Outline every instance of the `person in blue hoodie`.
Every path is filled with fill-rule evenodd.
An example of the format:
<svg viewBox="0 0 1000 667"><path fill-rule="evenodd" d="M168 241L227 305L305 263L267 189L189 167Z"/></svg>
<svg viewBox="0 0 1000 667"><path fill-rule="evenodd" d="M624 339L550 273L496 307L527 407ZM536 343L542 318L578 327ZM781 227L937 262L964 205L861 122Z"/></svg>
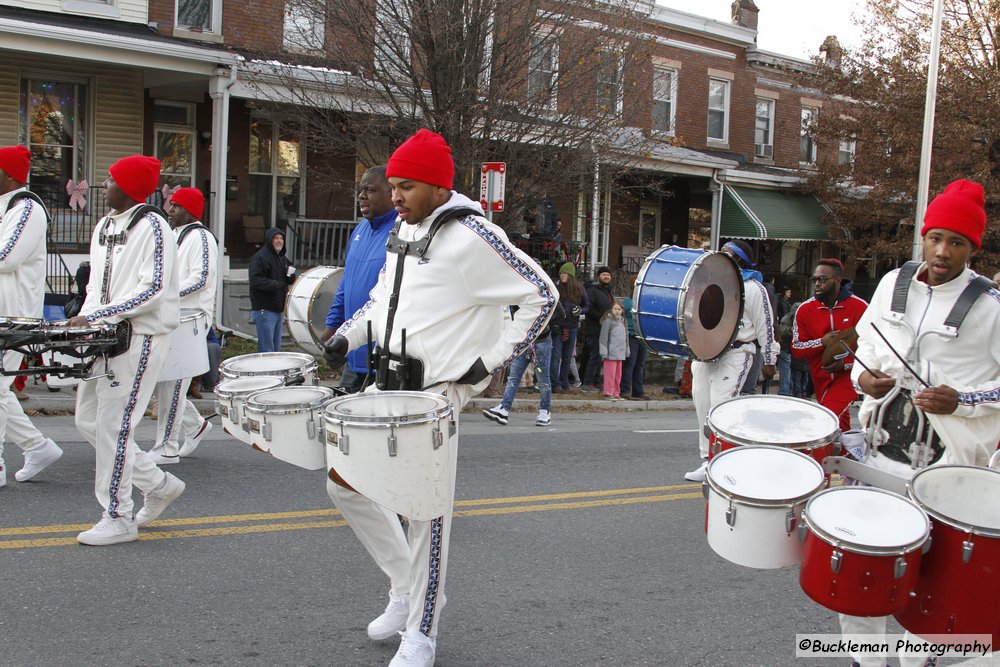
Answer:
<svg viewBox="0 0 1000 667"><path fill-rule="evenodd" d="M371 167L363 174L358 191L358 202L362 218L351 234L342 277L326 319L327 328L322 337L325 342L349 318L369 300L369 293L376 283L386 260L386 242L397 216L391 200L391 186L386 178L386 166ZM363 389L369 382L368 353L366 345L349 352L339 385L351 394Z"/></svg>

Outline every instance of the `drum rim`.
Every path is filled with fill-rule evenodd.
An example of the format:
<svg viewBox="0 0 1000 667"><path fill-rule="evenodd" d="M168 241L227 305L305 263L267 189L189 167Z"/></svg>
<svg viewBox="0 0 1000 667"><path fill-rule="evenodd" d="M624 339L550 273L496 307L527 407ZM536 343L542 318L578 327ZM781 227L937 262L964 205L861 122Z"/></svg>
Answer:
<svg viewBox="0 0 1000 667"><path fill-rule="evenodd" d="M443 396L432 392L410 391L378 391L338 396L328 402L324 407L324 422L333 425L344 425L359 428L386 428L398 426L407 426L440 421L451 416L453 412L452 404ZM369 397L380 394L388 394L401 397L410 396L422 398L432 398L444 404L427 412L390 418L378 416L369 417L352 415L331 414L330 409L334 403L347 402L365 397Z"/></svg>
<svg viewBox="0 0 1000 667"><path fill-rule="evenodd" d="M961 532L987 537L995 538L1000 537L1000 530L987 527L976 526L945 515L941 511L933 509L922 500L917 497L917 493L913 486L914 482L923 474L934 470L959 468L984 471L1000 475L1000 471L992 468L968 465L947 464L938 466L929 466L917 472L907 483L907 497L920 507L924 512L938 522Z"/></svg>
<svg viewBox="0 0 1000 667"><path fill-rule="evenodd" d="M905 555L921 548L926 542L930 535L930 521L928 515L917 503L906 497L888 490L870 486L863 487L853 486L840 486L822 490L811 497L806 504L802 514L802 519L807 531L822 541L840 550L861 555L883 556L892 554ZM898 498L910 504L921 512L925 524L922 539L902 545L879 547L867 546L843 541L831 535L809 518L809 506L813 501L827 493L846 490L853 489L882 493Z"/></svg>
<svg viewBox="0 0 1000 667"><path fill-rule="evenodd" d="M253 353L232 357L223 361L219 368L220 374L227 379L264 375L297 377L305 375L318 369L318 364L313 356L303 352L266 352L262 353ZM305 362L304 365L272 369L256 370L232 370L234 360L251 358L260 359L282 355L297 358L301 362Z"/></svg>
<svg viewBox="0 0 1000 667"><path fill-rule="evenodd" d="M207 313L199 308L191 308L185 307L180 309L180 322L188 322L203 318L207 320Z"/></svg>
<svg viewBox="0 0 1000 667"><path fill-rule="evenodd" d="M739 446L752 445L771 445L798 451L812 451L837 442L841 434L838 420L835 414L826 407L801 398L790 397L766 394L759 395L739 396L724 400L713 407L709 412L706 420L710 430L716 432L712 425L712 412L728 403L753 398L759 400L764 399L788 401L794 401L828 413L836 427L830 435L812 440L778 445L771 443L759 443L741 438L738 436L729 434L724 431L718 431L726 442Z"/></svg>
<svg viewBox="0 0 1000 667"><path fill-rule="evenodd" d="M226 379L220 382L215 388L214 392L218 399L229 400L235 397L244 397L257 392L269 390L284 386L284 382L277 376L273 375L262 375L258 376L242 376ZM251 378L258 379L272 378L277 382L269 387L258 387L237 392L227 390L223 385L227 383L245 378Z"/></svg>
<svg viewBox="0 0 1000 667"><path fill-rule="evenodd" d="M312 326L312 316L313 306L316 299L315 293L308 296L299 296L293 293L294 286L311 274L320 271L328 271L322 278L322 281L339 271L342 275L345 268L336 266L316 266L307 270L300 275L287 292L283 312L284 318L288 324L305 324L313 345L321 352L323 348L323 343ZM289 305L293 298L308 298L309 303L306 309L306 320L289 317ZM294 343L307 353L313 352L304 346L305 344L297 340L289 326L289 332Z"/></svg>
<svg viewBox="0 0 1000 667"><path fill-rule="evenodd" d="M684 248L670 244L663 244L657 249L651 252L645 259L637 275L632 295L633 307L633 322L636 332L637 337L652 353L659 354L647 344L645 335L643 334L636 308L639 302L639 296L646 283L644 281L649 268L660 253L669 248L676 248L694 253L700 252L705 255L704 251L699 251L694 249Z"/></svg>
<svg viewBox="0 0 1000 667"><path fill-rule="evenodd" d="M266 405L255 403L254 400L258 395L286 389L295 389L300 387L277 387L254 392L247 396L243 403L243 407L248 416L252 414L268 415L291 414L297 414L305 412L312 412L325 408L325 404L334 396L334 390L328 387L310 385L306 387L318 390L325 395L312 402L304 402L275 405Z"/></svg>
<svg viewBox="0 0 1000 667"><path fill-rule="evenodd" d="M714 462L733 452L747 450L732 449L724 451L712 458L708 465L705 483L707 483L710 490L729 500L738 500L741 505L771 508L785 506L795 506L807 501L821 489L826 484L825 473L821 465L814 459L792 448L769 445L749 445L752 447L793 453L810 462L820 474L818 484L810 491L795 497L782 499L761 499L742 495L723 488L715 481L710 473Z"/></svg>

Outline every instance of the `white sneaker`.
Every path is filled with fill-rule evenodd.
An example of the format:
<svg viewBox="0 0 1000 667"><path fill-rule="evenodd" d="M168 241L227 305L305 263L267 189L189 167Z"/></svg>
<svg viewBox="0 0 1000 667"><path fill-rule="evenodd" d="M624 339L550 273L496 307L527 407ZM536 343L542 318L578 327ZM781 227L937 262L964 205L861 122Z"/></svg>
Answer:
<svg viewBox="0 0 1000 667"><path fill-rule="evenodd" d="M157 466L175 464L179 462L179 455L170 456L165 454L165 447L161 445L155 447L148 452L149 456Z"/></svg>
<svg viewBox="0 0 1000 667"><path fill-rule="evenodd" d="M44 444L40 448L25 453L25 461L23 467L14 474L16 481L21 482L27 481L33 478L51 464L58 460L63 454L63 450L52 440L47 438Z"/></svg>
<svg viewBox="0 0 1000 667"><path fill-rule="evenodd" d="M4 487L6 484L6 468L3 462L0 460L0 487Z"/></svg>
<svg viewBox="0 0 1000 667"><path fill-rule="evenodd" d="M138 539L138 531L135 519L129 519L125 517L112 517L105 512L99 522L89 530L79 533L76 540L82 544L94 546L102 546L134 541Z"/></svg>
<svg viewBox="0 0 1000 667"><path fill-rule="evenodd" d="M486 409L482 411L483 416L492 421L501 425L506 425L508 422L508 417L509 413L501 404L493 408Z"/></svg>
<svg viewBox="0 0 1000 667"><path fill-rule="evenodd" d="M204 420L198 431L192 436L187 438L184 444L180 447L179 454L180 457L188 457L197 448L204 436L208 434L212 430L213 426L208 420Z"/></svg>
<svg viewBox="0 0 1000 667"><path fill-rule="evenodd" d="M708 461L703 459L701 465L695 470L685 473L684 478L687 480L694 482L704 482L707 476Z"/></svg>
<svg viewBox="0 0 1000 667"><path fill-rule="evenodd" d="M549 411L544 410L540 410L536 419L536 426L546 426L550 425L551 421L551 415Z"/></svg>
<svg viewBox="0 0 1000 667"><path fill-rule="evenodd" d="M184 492L186 486L184 482L170 473L165 473L165 479L156 490L144 495L144 506L135 514L135 520L138 527L144 527L154 520L178 497Z"/></svg>
<svg viewBox="0 0 1000 667"><path fill-rule="evenodd" d="M390 638L405 629L409 611L409 595L397 596L389 593L389 602L382 614L371 622L367 628L367 633L370 639L378 641Z"/></svg>
<svg viewBox="0 0 1000 667"><path fill-rule="evenodd" d="M402 637L399 649L389 664L389 667L432 667L434 663L436 644L436 640L418 631L414 632L399 633Z"/></svg>

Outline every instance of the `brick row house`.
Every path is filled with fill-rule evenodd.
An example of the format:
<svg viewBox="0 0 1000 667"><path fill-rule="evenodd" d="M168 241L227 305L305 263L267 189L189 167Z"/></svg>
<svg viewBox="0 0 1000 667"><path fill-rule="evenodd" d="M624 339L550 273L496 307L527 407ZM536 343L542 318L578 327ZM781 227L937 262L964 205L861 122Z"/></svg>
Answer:
<svg viewBox="0 0 1000 667"><path fill-rule="evenodd" d="M100 187L110 164L122 155L142 152L162 159L164 186L194 185L209 195L208 222L224 247L222 276L238 276L267 226L293 227L298 220L317 220L348 228L356 217L354 193L358 176L373 161L360 150L333 155L312 147L302 127L262 108L284 98L279 89L288 84L268 69L288 71L280 60L255 60L254 53L286 54L288 63L302 63L303 38L315 54L342 36L320 21L304 22L296 0L239 3L223 0L21 0L0 6L0 54L0 144L25 143L35 153L30 186L44 196L55 214L49 247L63 258L49 273L71 272L84 257L93 223L104 213ZM635 271L644 255L662 244L717 247L724 238L748 238L759 247L764 272L806 275L828 239L825 212L816 200L795 191L803 170L824 159L850 159L851 144L828 149L813 142L808 128L829 103L796 82L813 64L756 49L757 9L751 0L735 0L730 24L650 4L641 6L644 54L608 70L600 84L610 99L630 97L619 128L644 137L643 153L623 156L622 164L596 163L576 191L552 193L552 199L569 228L562 235L588 243L585 265L605 264ZM525 80L545 81L559 65L550 45L525 72ZM344 249L333 243L328 254L311 263L333 262ZM332 108L351 103L332 94L326 99ZM330 70L325 77L351 77L350 72ZM553 90L555 96L581 95L577 90Z"/></svg>

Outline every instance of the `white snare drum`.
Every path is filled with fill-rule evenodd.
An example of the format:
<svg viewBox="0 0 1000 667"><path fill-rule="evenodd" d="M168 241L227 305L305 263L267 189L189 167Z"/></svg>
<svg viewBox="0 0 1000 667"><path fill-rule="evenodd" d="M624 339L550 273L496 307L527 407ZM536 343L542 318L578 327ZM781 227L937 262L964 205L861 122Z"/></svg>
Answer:
<svg viewBox="0 0 1000 667"><path fill-rule="evenodd" d="M825 485L824 470L814 459L796 451L780 447L751 445L727 450L713 458L708 465L706 490L707 500L706 528L709 545L717 554L736 564L763 569L773 569L797 564L801 559L801 544L796 532L806 500Z"/></svg>
<svg viewBox="0 0 1000 667"><path fill-rule="evenodd" d="M281 378L274 376L251 376L221 381L214 390L217 397L217 410L220 415L224 430L247 444L251 443L248 427L244 410L245 401L251 394L261 391L273 389L283 386L283 382Z"/></svg>
<svg viewBox="0 0 1000 667"><path fill-rule="evenodd" d="M289 289L285 304L284 315L291 338L306 352L316 355L322 354L323 349L319 334L326 328L326 319L343 274L343 268L320 266L304 271Z"/></svg>
<svg viewBox="0 0 1000 667"><path fill-rule="evenodd" d="M196 309L184 308L181 312L180 324L170 334L170 347L159 376L159 381L174 381L197 377L209 371L209 364L207 338L208 320L204 312Z"/></svg>
<svg viewBox="0 0 1000 667"><path fill-rule="evenodd" d="M326 461L332 481L341 482L389 510L416 520L430 520L441 516L450 510L453 500L451 438L455 432L451 404L439 394L408 391L385 391L351 395L334 399L325 407L326 443Z"/></svg>
<svg viewBox="0 0 1000 667"><path fill-rule="evenodd" d="M292 352L266 352L241 355L225 360L220 366L220 376L224 379L233 379L238 377L273 376L280 377L285 385L315 385L319 383L316 373L318 365L315 359L310 355Z"/></svg>
<svg viewBox="0 0 1000 667"><path fill-rule="evenodd" d="M909 603L920 571L921 549L929 536L930 526L926 513L912 501L889 491L873 487L843 486L825 490L810 499L803 513L804 542L799 585L809 597L826 608L845 614L857 616L884 616L903 610Z"/></svg>
<svg viewBox="0 0 1000 667"><path fill-rule="evenodd" d="M328 387L310 386L296 387L283 387L257 392L247 397L244 406L251 444L257 449L269 453L276 458L308 470L324 469L326 463L322 417L324 404L334 396L334 391Z"/></svg>

